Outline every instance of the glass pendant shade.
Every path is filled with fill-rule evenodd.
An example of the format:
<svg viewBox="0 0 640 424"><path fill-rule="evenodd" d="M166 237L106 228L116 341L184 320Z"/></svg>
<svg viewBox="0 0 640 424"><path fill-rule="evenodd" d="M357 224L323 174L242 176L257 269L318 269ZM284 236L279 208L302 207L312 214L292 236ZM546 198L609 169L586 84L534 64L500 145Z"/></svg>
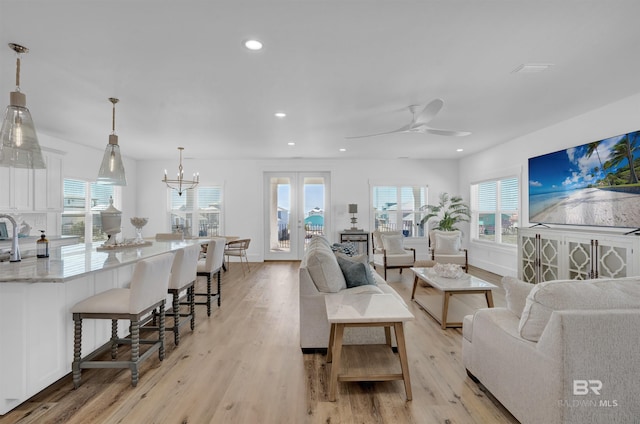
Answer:
<svg viewBox="0 0 640 424"><path fill-rule="evenodd" d="M9 47L18 54L16 66L16 91L10 92L10 103L6 110L0 131L0 166L7 167L38 169L46 168L31 115L26 106L26 95L19 90L20 60L19 54L28 52L27 48L10 42Z"/></svg>
<svg viewBox="0 0 640 424"><path fill-rule="evenodd" d="M119 146L117 142L117 135L109 135L109 143L106 147L96 183L103 185L111 185L126 186L126 179L124 167L122 160Z"/></svg>
<svg viewBox="0 0 640 424"><path fill-rule="evenodd" d="M126 180L124 166L122 160L118 143L118 137L115 133L115 104L120 100L116 98L109 98L109 100L112 104L112 133L109 137L109 142L106 147L102 162L96 182L102 185L107 185L126 186Z"/></svg>

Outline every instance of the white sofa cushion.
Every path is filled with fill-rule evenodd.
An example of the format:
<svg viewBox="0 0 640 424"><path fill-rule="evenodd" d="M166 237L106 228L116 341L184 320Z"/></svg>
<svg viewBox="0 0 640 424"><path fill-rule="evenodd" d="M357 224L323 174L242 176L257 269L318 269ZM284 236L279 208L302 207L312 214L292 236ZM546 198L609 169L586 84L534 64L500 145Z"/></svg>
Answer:
<svg viewBox="0 0 640 424"><path fill-rule="evenodd" d="M552 312L556 310L603 309L631 309L640 308L640 291L638 287L638 276L629 278L600 280L560 280L541 283L536 285L529 294L519 324L519 334L525 339L536 342L539 340L548 322Z"/></svg>
<svg viewBox="0 0 640 424"><path fill-rule="evenodd" d="M314 248L312 252L308 251L306 257L306 266L311 277L319 292L334 293L347 288L346 282L335 255L329 248Z"/></svg>
<svg viewBox="0 0 640 424"><path fill-rule="evenodd" d="M519 318L521 317L526 304L527 297L535 285L530 283L525 282L513 277L504 276L501 281L505 292L506 304L507 308Z"/></svg>

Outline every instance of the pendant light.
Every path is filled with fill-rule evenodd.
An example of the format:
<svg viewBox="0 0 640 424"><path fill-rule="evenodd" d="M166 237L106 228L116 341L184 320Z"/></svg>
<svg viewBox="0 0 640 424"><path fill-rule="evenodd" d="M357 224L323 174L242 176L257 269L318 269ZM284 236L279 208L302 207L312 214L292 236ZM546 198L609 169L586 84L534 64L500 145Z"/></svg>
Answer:
<svg viewBox="0 0 640 424"><path fill-rule="evenodd" d="M7 108L0 132L0 166L35 169L42 169L46 167L37 138L32 118L30 113L26 106L26 95L20 91L20 55L28 52L28 48L9 42L9 47L17 53L16 71L16 90L10 93L10 103Z"/></svg>
<svg viewBox="0 0 640 424"><path fill-rule="evenodd" d="M164 176L162 180L168 187L177 191L180 197L184 191L195 188L199 183L199 174L194 172L192 180L184 180L184 172L182 162L182 153L185 147L177 147L180 153L180 157L177 178L175 179L168 179L166 169L164 172Z"/></svg>
<svg viewBox="0 0 640 424"><path fill-rule="evenodd" d="M124 166L122 160L118 143L118 137L115 133L115 104L120 100L116 98L109 98L109 100L112 104L112 132L109 136L109 141L106 147L102 162L96 182L102 185L109 185L126 186L126 180Z"/></svg>

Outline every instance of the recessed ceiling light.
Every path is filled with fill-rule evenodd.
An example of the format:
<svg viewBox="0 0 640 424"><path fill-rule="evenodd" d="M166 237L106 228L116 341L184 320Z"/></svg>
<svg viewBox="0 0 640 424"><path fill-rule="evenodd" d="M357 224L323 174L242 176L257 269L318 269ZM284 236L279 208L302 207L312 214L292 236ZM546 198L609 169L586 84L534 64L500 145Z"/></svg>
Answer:
<svg viewBox="0 0 640 424"><path fill-rule="evenodd" d="M251 39L244 41L244 46L248 49L253 51L257 51L262 49L263 45L259 40Z"/></svg>
<svg viewBox="0 0 640 424"><path fill-rule="evenodd" d="M459 148L455 150L458 152L461 152L465 149Z"/></svg>
<svg viewBox="0 0 640 424"><path fill-rule="evenodd" d="M536 73L543 72L549 69L554 65L550 63L530 63L528 64L521 64L511 72L514 73Z"/></svg>
<svg viewBox="0 0 640 424"><path fill-rule="evenodd" d="M296 143L294 142L288 142L287 144L290 146L295 146Z"/></svg>
<svg viewBox="0 0 640 424"><path fill-rule="evenodd" d="M339 151L342 152L346 152L346 148L340 148Z"/></svg>
<svg viewBox="0 0 640 424"><path fill-rule="evenodd" d="M283 118L287 116L286 113L282 112L277 112L273 115L279 118Z"/></svg>

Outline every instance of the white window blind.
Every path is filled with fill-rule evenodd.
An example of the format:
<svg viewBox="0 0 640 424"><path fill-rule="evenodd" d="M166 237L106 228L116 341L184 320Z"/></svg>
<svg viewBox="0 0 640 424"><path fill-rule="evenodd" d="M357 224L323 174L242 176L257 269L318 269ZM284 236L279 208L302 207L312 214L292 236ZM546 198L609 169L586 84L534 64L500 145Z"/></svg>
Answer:
<svg viewBox="0 0 640 424"><path fill-rule="evenodd" d="M100 211L106 209L109 205L109 199L116 196L115 186L99 185L93 182L71 179L64 179L63 186L64 207L61 222L61 235L75 235L80 237L81 242L88 240L97 241L106 240L107 236L102 230Z"/></svg>
<svg viewBox="0 0 640 424"><path fill-rule="evenodd" d="M472 185L471 189L473 201L472 221L473 237L483 241L515 245L517 241L517 230L519 219L519 179L515 177L511 177L491 181L487 181Z"/></svg>
<svg viewBox="0 0 640 424"><path fill-rule="evenodd" d="M211 236L222 235L223 231L223 190L222 186L199 186L194 189L183 192L182 196L178 195L176 190L169 189L169 214L172 231L184 231L185 235L202 237Z"/></svg>

